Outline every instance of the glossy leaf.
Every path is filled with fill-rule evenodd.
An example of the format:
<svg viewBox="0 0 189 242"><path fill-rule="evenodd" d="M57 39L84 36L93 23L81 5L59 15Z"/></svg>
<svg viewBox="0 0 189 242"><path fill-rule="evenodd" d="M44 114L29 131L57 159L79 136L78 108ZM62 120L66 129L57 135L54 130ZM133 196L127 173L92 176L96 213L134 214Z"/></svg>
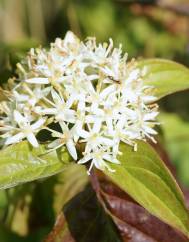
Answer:
<svg viewBox="0 0 189 242"><path fill-rule="evenodd" d="M153 94L159 99L167 95L180 91L187 89L189 89L189 69L183 65L180 64L169 60L159 59L148 59L144 60L139 60L137 65L141 68L145 67L146 71L146 73L144 77L145 84L153 86L154 88Z"/></svg>
<svg viewBox="0 0 189 242"><path fill-rule="evenodd" d="M171 174L164 164L150 145L147 143L140 141L138 144L138 148L137 152L133 151L132 147L121 143L121 150L123 154L119 158L121 165L111 164L111 168L115 170L114 173L106 171L105 170L105 174L115 183L121 188L125 191L141 205L145 208L152 214L159 218L163 221L181 231L189 238L189 214L184 204L183 196L176 182Z"/></svg>
<svg viewBox="0 0 189 242"><path fill-rule="evenodd" d="M38 148L32 148L29 144L25 141L17 144L16 145L12 145L0 151L0 155L1 159L0 164L0 189L4 189L26 182L50 176L62 171L69 165L70 158L66 150L61 152L61 158L57 155L56 151L48 152L48 154L43 145Z"/></svg>
<svg viewBox="0 0 189 242"><path fill-rule="evenodd" d="M119 230L122 237L123 241L132 242L152 242L156 241L167 242L186 242L189 240L180 233L173 228L151 214L145 209L134 201L129 195L110 182L106 177L101 174L93 172L92 177L92 183L94 188L98 195L99 201L103 206L111 217L117 226Z"/></svg>

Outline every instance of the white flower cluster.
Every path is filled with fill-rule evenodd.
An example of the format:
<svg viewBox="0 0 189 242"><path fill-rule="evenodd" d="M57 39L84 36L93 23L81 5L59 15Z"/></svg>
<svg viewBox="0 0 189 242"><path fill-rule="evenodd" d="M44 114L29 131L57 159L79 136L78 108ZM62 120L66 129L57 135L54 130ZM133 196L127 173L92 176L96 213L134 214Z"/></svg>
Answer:
<svg viewBox="0 0 189 242"><path fill-rule="evenodd" d="M81 42L72 32L68 32L63 40L58 38L51 46L50 50L40 49L32 49L22 64L18 64L18 72L19 78L12 80L13 86L9 96L9 99L0 103L0 110L1 114L0 125L1 138L3 138L4 146L19 142L24 139L28 140L32 146L37 147L39 142L37 134L40 130L45 129L51 132L51 137L47 145L49 149L56 149L65 145L74 160L78 160L78 152L77 147L84 143L82 157L77 163L82 163L91 162L89 170L94 166L102 170L106 168L112 171L107 162L119 163L117 156L119 153L119 145L121 141L137 148L134 140L143 140L147 137L152 139L156 132L153 128L156 123L155 119L157 115L157 105L151 104L155 99L150 94L152 87L145 86L142 79L144 70L137 69L134 61L126 64L127 55L122 55L121 45L119 48L113 48L113 43L111 39L109 43L97 44L94 38L90 38L85 42Z"/></svg>

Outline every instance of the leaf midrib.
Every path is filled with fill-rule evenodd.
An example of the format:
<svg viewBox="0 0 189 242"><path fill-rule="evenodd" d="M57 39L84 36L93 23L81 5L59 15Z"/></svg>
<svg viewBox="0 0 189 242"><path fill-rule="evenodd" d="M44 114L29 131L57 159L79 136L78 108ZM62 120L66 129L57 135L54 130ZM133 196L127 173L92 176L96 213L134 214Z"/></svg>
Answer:
<svg viewBox="0 0 189 242"><path fill-rule="evenodd" d="M189 232L186 226L182 222L178 216L174 213L172 211L158 196L156 196L154 192L145 185L139 180L137 179L128 171L129 175L133 177L134 181L135 180L143 186L146 190L151 192L151 193L162 205L164 207L168 208L168 209L173 216L178 219L179 223L183 228L184 225L184 228L188 235L189 237ZM142 168L132 167L132 166L129 168L134 169L142 169L146 172L151 174L159 179L161 178L159 177L155 174L149 171ZM181 202L179 200L179 202L186 211L188 212ZM163 180L163 182L166 186L170 190L166 183ZM149 204L151 204L148 199L145 200L148 200ZM138 199L135 198L137 202ZM175 196L174 192L173 195ZM158 216L157 214L156 216ZM172 194L172 191L171 192Z"/></svg>
<svg viewBox="0 0 189 242"><path fill-rule="evenodd" d="M170 175L168 171L167 171L167 167L166 167L163 165L152 162L154 161L148 156L143 154L142 157L143 157L156 167L157 167L158 171L159 169L160 174L157 174L157 172L154 172L154 175L155 174L161 178L167 185L171 190L174 194L175 192L172 187L170 183L165 180L164 179L163 175L168 176ZM182 205L184 201L183 202L184 196L183 198L182 193L178 193L177 191L175 195L178 200L179 200ZM131 165L128 166L126 161L124 166L125 168L130 167L134 167L132 168L136 167L137 169L137 166ZM133 154L132 155L132 159L137 157L138 159L138 156L141 160L141 155ZM165 172L163 170L163 174L161 168L165 168L167 172ZM140 167L142 169L143 169L147 171L151 171L144 168ZM175 181L173 184L176 185L177 185ZM178 186L177 188L180 190L180 189ZM158 159L157 157L156 160ZM161 177L160 175L161 173ZM153 173L152 171L151 172ZM171 175L172 177L172 174Z"/></svg>

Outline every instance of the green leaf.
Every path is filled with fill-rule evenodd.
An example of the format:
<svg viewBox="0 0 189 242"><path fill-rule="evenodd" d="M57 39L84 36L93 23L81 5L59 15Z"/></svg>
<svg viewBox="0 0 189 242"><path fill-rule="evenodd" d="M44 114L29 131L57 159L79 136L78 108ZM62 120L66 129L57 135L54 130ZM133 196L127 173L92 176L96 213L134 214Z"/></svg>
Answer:
<svg viewBox="0 0 189 242"><path fill-rule="evenodd" d="M148 59L144 60L139 60L138 63L138 67L142 68L145 67L147 71L144 77L145 84L154 86L154 92L153 94L159 99L167 95L180 91L184 90L189 88L189 69L183 65L177 63L169 60L159 59Z"/></svg>
<svg viewBox="0 0 189 242"><path fill-rule="evenodd" d="M131 147L122 143L120 149L123 154L119 158L122 165L110 164L111 168L115 170L114 172L105 171L105 174L115 183L126 192L151 213L170 225L181 231L189 238L189 214L184 204L183 196L175 180L169 171L156 153L151 146L147 143L140 141L138 144L138 149L136 153Z"/></svg>
<svg viewBox="0 0 189 242"><path fill-rule="evenodd" d="M187 186L189 186L189 154L189 122L186 121L176 114L172 113L161 113L158 117L158 121L162 122L161 128L162 126L165 142L167 152L168 151L172 161L173 161L176 166L178 175L183 184Z"/></svg>
<svg viewBox="0 0 189 242"><path fill-rule="evenodd" d="M56 151L48 152L48 154L43 145L38 148L32 148L28 142L24 141L17 144L13 145L1 150L0 153L1 160L0 163L0 189L9 188L22 183L35 180L40 178L44 178L53 175L62 171L68 167L70 162L70 157L66 151L67 150L62 150L61 154L58 156Z"/></svg>

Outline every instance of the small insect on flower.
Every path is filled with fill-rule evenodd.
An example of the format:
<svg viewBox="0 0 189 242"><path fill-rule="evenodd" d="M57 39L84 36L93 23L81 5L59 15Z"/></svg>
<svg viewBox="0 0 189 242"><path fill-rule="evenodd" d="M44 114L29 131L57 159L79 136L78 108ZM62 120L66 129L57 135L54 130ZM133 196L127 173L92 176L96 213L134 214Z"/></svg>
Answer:
<svg viewBox="0 0 189 242"><path fill-rule="evenodd" d="M119 80L114 79L112 76L107 76L110 80L116 83L121 84L121 81Z"/></svg>
<svg viewBox="0 0 189 242"><path fill-rule="evenodd" d="M65 146L72 158L80 164L90 163L88 174L94 166L102 170L107 169L112 173L111 163L120 164L118 157L121 153L119 149L120 142L126 143L137 149L137 145L136 140L145 140L148 138L155 142L154 136L158 133L153 128L157 124L156 119L158 112L158 105L152 104L156 98L151 94L152 86L145 86L143 80L144 70L136 67L135 61L127 63L127 53L123 55L121 46L114 48L112 39L107 43L97 44L95 38L89 38L84 42L80 41L73 33L69 31L63 40L58 38L51 45L49 51L41 48L31 50L27 57L18 64L18 78L12 82L12 91L5 100L0 103L0 135L3 140L5 146L13 144L25 139L34 147L39 147L40 141L37 134L41 129L45 130L51 134L49 138L45 141L49 150L59 149Z"/></svg>

